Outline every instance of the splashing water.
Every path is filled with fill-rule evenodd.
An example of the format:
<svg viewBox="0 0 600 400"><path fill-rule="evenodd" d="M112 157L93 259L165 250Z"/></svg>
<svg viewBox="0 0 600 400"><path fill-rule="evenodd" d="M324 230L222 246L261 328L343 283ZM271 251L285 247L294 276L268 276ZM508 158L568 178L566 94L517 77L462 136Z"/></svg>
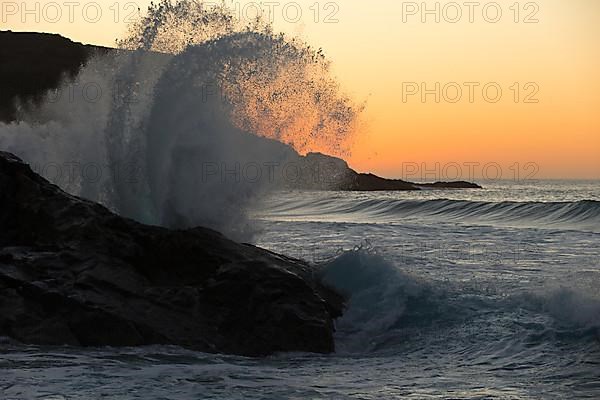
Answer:
<svg viewBox="0 0 600 400"><path fill-rule="evenodd" d="M118 213L146 223L174 227L209 226L238 239L246 239L253 233L244 211L271 187L264 165L280 165L298 152L319 151L335 155L346 155L362 108L342 93L329 71L330 65L320 49L316 50L296 39L273 33L271 26L260 18L245 26L226 5L210 6L202 1L164 1L150 6L146 16L131 26L128 37L117 42L123 50L98 54L81 70L75 82L90 82L107 93L94 102L62 96L57 99L49 92L42 105L25 114L19 122L0 125L0 147L19 155L67 191L104 204ZM247 180L246 168L250 165L260 173ZM74 82L65 80L58 92L67 91Z"/></svg>

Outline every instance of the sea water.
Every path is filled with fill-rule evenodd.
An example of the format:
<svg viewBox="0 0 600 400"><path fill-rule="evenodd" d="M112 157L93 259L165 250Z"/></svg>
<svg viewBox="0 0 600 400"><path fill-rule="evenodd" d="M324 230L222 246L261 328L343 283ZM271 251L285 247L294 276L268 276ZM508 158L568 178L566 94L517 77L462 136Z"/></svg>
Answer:
<svg viewBox="0 0 600 400"><path fill-rule="evenodd" d="M200 353L172 346L132 348L91 348L27 346L4 341L0 346L0 398L7 399L399 399L531 399L600 398L600 181L527 181L523 182L485 182L483 190L437 190L414 192L279 192L271 194L251 215L261 228L255 244L322 267L323 280L350 296L344 316L336 321L336 353L329 355L305 354L279 354L265 358L248 358Z"/></svg>

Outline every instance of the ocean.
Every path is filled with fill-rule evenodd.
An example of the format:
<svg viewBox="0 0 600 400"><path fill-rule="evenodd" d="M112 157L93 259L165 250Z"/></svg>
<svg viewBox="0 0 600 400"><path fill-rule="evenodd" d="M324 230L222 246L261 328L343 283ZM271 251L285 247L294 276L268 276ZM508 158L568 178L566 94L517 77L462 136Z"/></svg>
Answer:
<svg viewBox="0 0 600 400"><path fill-rule="evenodd" d="M103 399L550 399L600 398L600 181L546 181L481 182L483 190L431 190L415 192L314 192L293 191L273 193L251 212L252 221L260 228L252 243L317 265L324 280L350 297L345 314L336 323L336 354L327 355L305 354L278 354L264 359L198 353L170 345L138 348L88 348L25 346L4 339L0 348L0 388L4 399L88 400Z"/></svg>

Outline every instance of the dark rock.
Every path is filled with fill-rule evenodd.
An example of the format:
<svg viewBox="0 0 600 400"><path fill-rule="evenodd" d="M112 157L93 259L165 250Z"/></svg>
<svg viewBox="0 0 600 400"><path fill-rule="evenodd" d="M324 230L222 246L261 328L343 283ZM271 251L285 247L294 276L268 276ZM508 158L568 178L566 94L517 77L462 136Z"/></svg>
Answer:
<svg viewBox="0 0 600 400"><path fill-rule="evenodd" d="M395 179L386 179L370 173L359 173L350 168L346 162L342 159L318 153L308 153L305 157L299 156L294 162L298 165L299 179L286 180L286 186L291 189L328 190L353 191L411 191L429 189L481 189L481 186L474 183L459 181L454 182L416 183Z"/></svg>
<svg viewBox="0 0 600 400"><path fill-rule="evenodd" d="M204 228L176 231L141 224L114 214L102 206L67 194L36 174L16 156L0 152L0 335L33 344L65 344L87 346L128 346L158 344L175 344L203 351L258 356L283 351L334 352L333 319L341 315L344 299L315 279L313 268L304 263L251 246L232 242L217 232Z"/></svg>
<svg viewBox="0 0 600 400"><path fill-rule="evenodd" d="M0 74L3 78L0 82L0 121L10 122L17 119L18 110L17 101L24 107L36 104L48 90L57 88L62 78L67 77L74 77L82 66L95 54L109 50L102 47L85 45L77 43L56 34L0 31Z"/></svg>
<svg viewBox="0 0 600 400"><path fill-rule="evenodd" d="M451 182L445 182L425 183L417 184L415 185L422 188L445 189L483 189L480 185L473 183L465 181L453 181Z"/></svg>

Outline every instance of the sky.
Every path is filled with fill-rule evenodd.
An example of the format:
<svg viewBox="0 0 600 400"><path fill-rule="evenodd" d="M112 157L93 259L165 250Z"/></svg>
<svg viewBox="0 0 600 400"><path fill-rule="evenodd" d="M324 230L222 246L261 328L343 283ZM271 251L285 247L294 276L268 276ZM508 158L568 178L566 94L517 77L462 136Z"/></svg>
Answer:
<svg viewBox="0 0 600 400"><path fill-rule="evenodd" d="M275 29L299 37L324 50L344 91L366 106L348 161L357 170L374 172L385 176L419 180L572 178L600 180L600 0L480 1L429 1L407 2L397 0L357 1L282 0L264 2L259 5L272 19ZM150 1L77 1L61 0L36 2L27 1L0 1L0 29L57 33L80 42L110 46L126 32L127 18L136 18L138 9L145 10ZM241 18L251 18L255 13L257 2L226 0L239 10Z"/></svg>

